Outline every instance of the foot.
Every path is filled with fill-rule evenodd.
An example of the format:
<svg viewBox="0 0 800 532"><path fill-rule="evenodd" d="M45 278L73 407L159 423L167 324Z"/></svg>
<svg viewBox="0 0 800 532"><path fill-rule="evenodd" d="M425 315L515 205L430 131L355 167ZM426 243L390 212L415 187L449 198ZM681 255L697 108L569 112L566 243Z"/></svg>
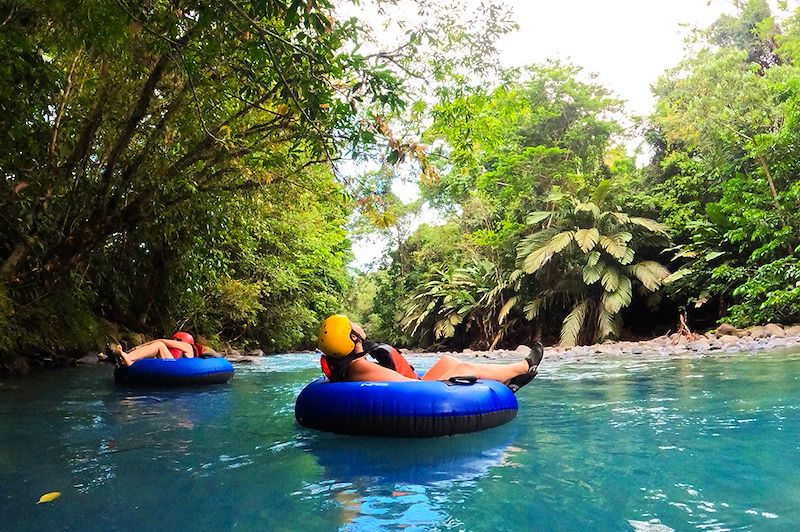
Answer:
<svg viewBox="0 0 800 532"><path fill-rule="evenodd" d="M124 355L124 351L122 349L121 345L117 344L111 351L113 359L114 359L115 365L122 367L129 365Z"/></svg>
<svg viewBox="0 0 800 532"><path fill-rule="evenodd" d="M526 359L528 366L528 371L511 379L507 386L515 393L534 379L538 373L538 366L543 358L544 354L543 346L540 342L536 342L533 347L530 355Z"/></svg>

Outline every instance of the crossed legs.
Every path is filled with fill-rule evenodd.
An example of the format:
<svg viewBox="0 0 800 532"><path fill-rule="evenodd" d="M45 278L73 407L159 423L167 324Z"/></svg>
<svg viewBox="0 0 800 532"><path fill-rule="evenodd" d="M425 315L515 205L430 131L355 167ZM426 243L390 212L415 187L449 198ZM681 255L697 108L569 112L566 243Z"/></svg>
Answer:
<svg viewBox="0 0 800 532"><path fill-rule="evenodd" d="M145 358L157 358L173 360L174 358L165 343L159 340L156 340L140 345L127 353L123 351L120 345L116 346L113 351L121 365L129 366L138 360Z"/></svg>

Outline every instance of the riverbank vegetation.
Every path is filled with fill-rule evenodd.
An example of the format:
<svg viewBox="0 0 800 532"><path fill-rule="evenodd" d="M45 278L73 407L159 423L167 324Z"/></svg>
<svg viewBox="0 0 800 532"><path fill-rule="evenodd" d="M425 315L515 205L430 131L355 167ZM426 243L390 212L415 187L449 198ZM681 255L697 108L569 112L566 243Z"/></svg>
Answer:
<svg viewBox="0 0 800 532"><path fill-rule="evenodd" d="M777 19L763 0L750 0L703 32L684 62L664 74L653 89L658 101L653 115L630 122L622 102L574 65L554 63L500 71L494 47L499 36L515 28L505 7L492 5L474 14L441 0L418 1L402 27L394 2L356 3L401 27L388 44L364 21L346 16L344 3L290 0L163 1L89 0L81 2L10 0L0 6L0 220L0 360L23 354L34 358L97 349L124 330L157 337L185 327L210 340L275 352L312 346L318 321L328 313L345 310L363 320L373 336L408 346L495 348L542 338L568 346L675 329L682 313L694 327L711 328L721 319L742 327L759 323L800 321L800 151L800 15L781 12ZM377 271L353 274L348 226L392 236L394 249ZM406 206L391 193L391 181L408 177L410 165L422 189L422 199ZM423 203L438 208L444 223L411 229ZM648 164L629 154L624 143L635 133L647 138ZM359 177L346 161L367 159L371 169Z"/></svg>

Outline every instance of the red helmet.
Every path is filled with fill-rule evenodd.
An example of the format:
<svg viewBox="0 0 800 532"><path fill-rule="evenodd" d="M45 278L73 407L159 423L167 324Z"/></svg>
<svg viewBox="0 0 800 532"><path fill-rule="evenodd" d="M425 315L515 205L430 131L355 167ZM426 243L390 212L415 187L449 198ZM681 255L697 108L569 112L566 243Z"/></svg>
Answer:
<svg viewBox="0 0 800 532"><path fill-rule="evenodd" d="M186 332L179 331L173 334L172 339L194 345L194 339L192 335Z"/></svg>

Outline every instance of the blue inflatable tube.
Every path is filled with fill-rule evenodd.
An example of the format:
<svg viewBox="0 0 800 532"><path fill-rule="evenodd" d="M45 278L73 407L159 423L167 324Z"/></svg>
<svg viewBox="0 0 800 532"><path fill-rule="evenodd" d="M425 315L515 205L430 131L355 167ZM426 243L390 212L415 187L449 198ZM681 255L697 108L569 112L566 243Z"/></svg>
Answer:
<svg viewBox="0 0 800 532"><path fill-rule="evenodd" d="M472 383L462 381L455 383L443 381L387 382L342 382L332 383L323 377L308 384L300 393L295 403L295 418L301 426L328 432L356 435L398 437L437 437L478 431L502 425L513 419L517 414L518 404L515 396L508 387L497 381L479 380Z"/></svg>
<svg viewBox="0 0 800 532"><path fill-rule="evenodd" d="M173 360L153 359L141 359L126 367L116 367L114 374L116 382L121 384L143 386L170 386L215 384L226 383L233 377L234 371L233 367L229 361L223 358L184 358Z"/></svg>

